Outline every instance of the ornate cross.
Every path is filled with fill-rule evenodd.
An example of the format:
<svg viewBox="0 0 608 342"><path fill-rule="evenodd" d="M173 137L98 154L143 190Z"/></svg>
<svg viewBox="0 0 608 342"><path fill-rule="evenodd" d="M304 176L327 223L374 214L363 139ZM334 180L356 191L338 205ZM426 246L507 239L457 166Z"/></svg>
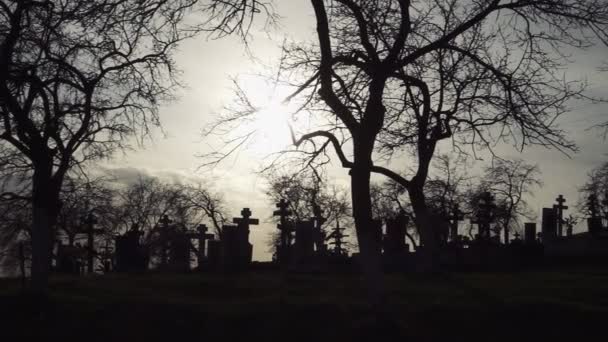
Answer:
<svg viewBox="0 0 608 342"><path fill-rule="evenodd" d="M252 214L252 213L249 208L244 208L241 212L242 218L233 218L233 223L235 223L240 226L243 226L249 228L249 225L257 225L259 224L259 220L254 218L250 218Z"/></svg>
<svg viewBox="0 0 608 342"><path fill-rule="evenodd" d="M552 207L556 210L557 218L557 226L558 236L562 236L563 234L563 222L564 224L563 215L563 210L569 209L568 208L568 206L566 206L562 205L566 202L566 199L560 194L555 200L559 203L555 205Z"/></svg>

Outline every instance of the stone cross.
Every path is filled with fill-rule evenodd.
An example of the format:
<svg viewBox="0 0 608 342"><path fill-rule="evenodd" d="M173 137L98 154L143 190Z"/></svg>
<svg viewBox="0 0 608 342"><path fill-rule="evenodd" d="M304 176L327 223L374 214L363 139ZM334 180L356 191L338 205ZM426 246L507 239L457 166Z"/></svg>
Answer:
<svg viewBox="0 0 608 342"><path fill-rule="evenodd" d="M457 241L458 237L458 222L464 220L464 214L459 208L459 204L455 203L450 214L447 218L450 222L450 235L451 241Z"/></svg>
<svg viewBox="0 0 608 342"><path fill-rule="evenodd" d="M211 240L215 237L214 236L213 234L207 234L208 228L205 224L200 224L197 228L197 233L195 236L198 240L198 261L199 267L201 266L203 261L205 257L206 242L207 240Z"/></svg>
<svg viewBox="0 0 608 342"><path fill-rule="evenodd" d="M604 199L601 201L603 202L601 202L604 207L608 207L608 190L607 190L604 195Z"/></svg>
<svg viewBox="0 0 608 342"><path fill-rule="evenodd" d="M241 214L242 218L233 218L233 223L236 223L239 227L243 227L249 230L249 225L257 225L259 224L259 220L254 218L250 218L252 214L252 213L249 208L244 208L241 212Z"/></svg>
<svg viewBox="0 0 608 342"><path fill-rule="evenodd" d="M81 218L83 225L84 223L85 229L78 232L87 234L87 273L92 274L94 271L93 264L94 266L94 255L96 254L95 250L94 241L95 234L99 234L103 233L103 229L95 229L94 225L98 223L97 218L90 211L87 215Z"/></svg>
<svg viewBox="0 0 608 342"><path fill-rule="evenodd" d="M111 259L113 250L110 246L109 244L109 240L104 241L106 242L104 246L100 248L102 249L101 255L102 263L104 273L107 273L111 271Z"/></svg>
<svg viewBox="0 0 608 342"><path fill-rule="evenodd" d="M480 201L478 205L479 209L476 221L470 222L478 225L479 238L484 239L490 239L490 224L492 220L492 212L495 207L494 198L490 192L485 192L480 196Z"/></svg>
<svg viewBox="0 0 608 342"><path fill-rule="evenodd" d="M278 228L281 232L280 244L278 253L277 254L279 258L279 262L285 261L286 257L287 249L289 248L291 237L291 230L288 224L287 218L293 213L288 209L290 203L282 198L276 205L278 209L273 212L273 216L279 216L280 222Z"/></svg>
<svg viewBox="0 0 608 342"><path fill-rule="evenodd" d="M344 245L343 239L349 236L344 234L343 235L344 228L340 228L340 225L339 220L336 220L336 229L335 227L327 238L327 240L332 239L333 239L333 241L329 243L334 245L334 247L333 254L337 256L341 256L345 254L345 252L343 248L343 243Z"/></svg>
<svg viewBox="0 0 608 342"><path fill-rule="evenodd" d="M158 222L162 225L160 233L161 241L161 265L167 265L168 261L168 233L169 226L173 221L165 213Z"/></svg>
<svg viewBox="0 0 608 342"><path fill-rule="evenodd" d="M598 215L598 205L597 196L594 194L590 194L587 200L587 206L591 216L591 218L596 218Z"/></svg>
<svg viewBox="0 0 608 342"><path fill-rule="evenodd" d="M20 270L21 290L25 292L26 286L26 281L25 260L25 253L24 242L20 241L18 245L18 253Z"/></svg>
<svg viewBox="0 0 608 342"><path fill-rule="evenodd" d="M566 200L561 194L555 199L559 203L555 205L552 207L556 210L557 222L557 233L559 237L563 236L563 222L564 224L563 215L563 210L569 209L568 208L568 206L566 206L562 205L566 202Z"/></svg>
<svg viewBox="0 0 608 342"><path fill-rule="evenodd" d="M316 227L320 229L322 225L326 222L326 218L322 216L323 214L321 209L319 205L314 203L313 208L313 215L312 219L314 223L315 221Z"/></svg>

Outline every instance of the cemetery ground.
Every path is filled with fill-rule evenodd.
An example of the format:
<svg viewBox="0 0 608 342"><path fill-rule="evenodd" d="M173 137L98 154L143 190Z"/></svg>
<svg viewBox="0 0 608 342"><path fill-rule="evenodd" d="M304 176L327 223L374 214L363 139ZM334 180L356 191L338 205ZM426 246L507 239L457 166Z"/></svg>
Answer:
<svg viewBox="0 0 608 342"><path fill-rule="evenodd" d="M390 295L390 320L373 318L367 306L362 284L357 275L299 275L274 272L254 272L230 275L216 274L154 274L81 277L53 277L47 312L43 316L33 315L19 294L19 282L15 280L0 280L0 333L5 341L36 340L57 341L66 340L95 341L175 341L192 339L209 341L245 339L250 341L283 339L307 341L324 340L379 340L379 336L407 338L412 341L465 340L509 341L534 340L571 340L575 338L605 335L606 318L608 314L608 269L574 268L569 270L508 273L448 273L436 275L408 274L386 275L386 286Z"/></svg>

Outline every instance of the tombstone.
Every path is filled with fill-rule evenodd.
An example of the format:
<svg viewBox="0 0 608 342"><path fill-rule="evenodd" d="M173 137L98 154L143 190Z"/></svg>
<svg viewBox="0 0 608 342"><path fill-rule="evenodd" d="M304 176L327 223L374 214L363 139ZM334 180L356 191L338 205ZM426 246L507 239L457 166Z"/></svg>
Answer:
<svg viewBox="0 0 608 342"><path fill-rule="evenodd" d="M344 228L340 228L340 224L339 220L336 220L336 226L327 238L327 240L333 240L329 242L329 244L335 246L331 252L332 256L340 257L347 256L347 252L343 247L344 243L343 239L349 235L343 234Z"/></svg>
<svg viewBox="0 0 608 342"><path fill-rule="evenodd" d="M106 274L112 271L112 259L114 255L112 246L111 248L110 245L110 241L106 239L105 244L101 249L102 251L99 253L102 263L101 271L105 274Z"/></svg>
<svg viewBox="0 0 608 342"><path fill-rule="evenodd" d="M18 251L19 267L20 273L21 287L21 291L25 291L26 287L26 272L25 261L26 263L25 249L24 242L20 241L18 245Z"/></svg>
<svg viewBox="0 0 608 342"><path fill-rule="evenodd" d="M587 200L587 208L589 212L590 216L587 220L587 224L589 233L594 237L599 235L603 228L602 219L599 213L597 196L595 194L591 194Z"/></svg>
<svg viewBox="0 0 608 342"><path fill-rule="evenodd" d="M213 234L207 234L208 229L206 225L200 224L197 228L197 234L190 236L198 239L197 262L199 270L204 263L206 256L206 241L210 241L214 238Z"/></svg>
<svg viewBox="0 0 608 342"><path fill-rule="evenodd" d="M478 234L477 236L479 240L490 241L490 225L494 219L494 212L493 212L496 207L494 203L494 198L490 192L484 192L481 196L479 201L477 215L476 220L470 222L478 225Z"/></svg>
<svg viewBox="0 0 608 342"><path fill-rule="evenodd" d="M322 227L322 225L326 222L327 218L323 217L323 213L319 205L315 203L313 206L313 214L314 216L310 219L313 223L314 227L314 241L315 249L318 255L324 255L326 252L326 248L325 241L326 235Z"/></svg>
<svg viewBox="0 0 608 342"><path fill-rule="evenodd" d="M191 245L190 236L185 233L176 231L172 233L170 238L169 255L169 264L167 265L169 270L177 272L186 272L190 270L190 266L191 258L190 259Z"/></svg>
<svg viewBox="0 0 608 342"><path fill-rule="evenodd" d="M58 273L73 275L80 275L80 263L78 259L79 255L78 247L67 245L63 245L60 241L57 246L56 269Z"/></svg>
<svg viewBox="0 0 608 342"><path fill-rule="evenodd" d="M522 242L521 238L520 238L521 236L518 231L514 234L514 238L511 242L511 244L521 244Z"/></svg>
<svg viewBox="0 0 608 342"><path fill-rule="evenodd" d="M94 244L94 239L96 234L102 234L104 231L101 229L95 229L94 225L98 223L97 218L90 212L85 216L80 219L85 227L85 229L80 230L76 232L82 234L87 234L87 273L91 274L94 273L94 263L96 252Z"/></svg>
<svg viewBox="0 0 608 342"><path fill-rule="evenodd" d="M240 263L245 267L251 263L252 259L253 246L249 242L249 231L250 233L249 225L259 225L259 220L254 218L250 218L252 213L249 208L244 208L241 212L241 218L233 218L233 223L236 223L238 228L238 243L241 249L241 259Z"/></svg>
<svg viewBox="0 0 608 342"><path fill-rule="evenodd" d="M557 224L556 208L542 208L542 237L543 243L549 242L553 240L557 237Z"/></svg>
<svg viewBox="0 0 608 342"><path fill-rule="evenodd" d="M277 253L278 263L284 265L288 263L290 246L291 242L291 233L293 229L289 223L288 225L288 218L292 213L288 208L290 203L282 198L276 205L278 209L273 212L273 216L279 216L280 223L276 226L280 231L280 242L278 247L277 245Z"/></svg>
<svg viewBox="0 0 608 342"><path fill-rule="evenodd" d="M209 240L208 243L207 257L207 261L209 264L210 268L218 270L223 267L222 262L223 262L222 251L223 250L222 246L222 242L219 240Z"/></svg>
<svg viewBox="0 0 608 342"><path fill-rule="evenodd" d="M568 209L568 206L563 205L566 201L564 197L560 194L556 199L557 200L558 204L553 205L553 207L555 211L557 227L557 236L562 238L563 234L563 223L564 225L563 212L564 210Z"/></svg>
<svg viewBox="0 0 608 342"><path fill-rule="evenodd" d="M599 235L601 232L603 228L602 220L601 217L589 217L591 218L587 218L587 222L588 230L591 235L595 237Z"/></svg>
<svg viewBox="0 0 608 342"><path fill-rule="evenodd" d="M527 244L532 244L536 243L536 223L531 223L529 222L524 224L524 242Z"/></svg>
<svg viewBox="0 0 608 342"><path fill-rule="evenodd" d="M144 234L139 229L138 225L134 224L132 228L124 234L115 238L115 270L118 272L138 272L145 271L148 266L149 257L147 249L140 245L140 237Z"/></svg>
<svg viewBox="0 0 608 342"><path fill-rule="evenodd" d="M167 215L163 215L159 221L160 227L159 225L160 232L159 236L161 247L160 245L161 260L160 264L161 268L167 267L168 263L168 253L169 249L170 227L169 225L173 222Z"/></svg>
<svg viewBox="0 0 608 342"><path fill-rule="evenodd" d="M458 241L458 227L459 223L457 222L464 220L464 214L459 208L459 204L455 203L450 214L447 218L449 220L450 224L450 241L454 242Z"/></svg>
<svg viewBox="0 0 608 342"><path fill-rule="evenodd" d="M383 245L384 253L389 256L394 255L400 255L407 251L407 246L405 242L407 225L409 220L409 217L403 214L400 214L394 219L386 221L386 233L384 237Z"/></svg>
<svg viewBox="0 0 608 342"><path fill-rule="evenodd" d="M294 254L295 263L297 264L305 262L314 256L315 232L314 221L296 221L295 237Z"/></svg>

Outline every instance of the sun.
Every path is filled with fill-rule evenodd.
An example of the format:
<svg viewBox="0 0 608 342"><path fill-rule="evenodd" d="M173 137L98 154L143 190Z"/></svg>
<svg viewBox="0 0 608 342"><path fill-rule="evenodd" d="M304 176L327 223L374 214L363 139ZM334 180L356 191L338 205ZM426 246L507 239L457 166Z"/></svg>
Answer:
<svg viewBox="0 0 608 342"><path fill-rule="evenodd" d="M288 149L293 143L290 126L295 128L300 126L301 119L295 114L298 108L298 104L286 101L293 90L272 83L257 77L242 77L238 83L247 100L247 110L252 110L251 115L247 116L247 121L238 127L235 133L238 137L247 137L246 148L252 157L259 159L263 159L275 153Z"/></svg>
<svg viewBox="0 0 608 342"><path fill-rule="evenodd" d="M264 106L259 108L255 115L252 125L255 132L255 137L253 137L253 143L251 147L257 152L261 154L269 154L283 150L292 143L289 125L290 112L289 106L281 102L280 99L273 99Z"/></svg>

